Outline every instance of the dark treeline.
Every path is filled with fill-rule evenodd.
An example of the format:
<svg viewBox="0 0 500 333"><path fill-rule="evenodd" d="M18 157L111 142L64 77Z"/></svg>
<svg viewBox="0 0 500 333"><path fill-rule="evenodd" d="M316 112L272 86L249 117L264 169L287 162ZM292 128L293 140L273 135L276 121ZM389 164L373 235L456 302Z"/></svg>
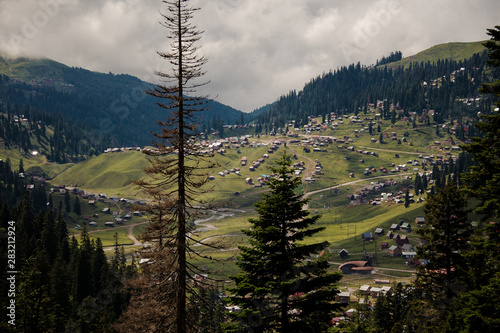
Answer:
<svg viewBox="0 0 500 333"><path fill-rule="evenodd" d="M165 115L158 108L154 107L155 100L144 92L153 86L135 77L123 74L117 75L110 73L106 74L93 72L80 68L72 68L45 59L46 67L58 69L62 74L56 79L64 81L64 86L59 83L42 84L38 81L31 84L15 81L4 75L0 75L0 102L23 106L28 105L37 110L43 110L48 113L62 116L72 120L77 126L82 127L94 137L106 143L108 147L143 146L152 144L151 133L158 129L157 120L164 119ZM241 120L242 112L212 100L207 100L209 109L198 122L208 130L217 130L223 126L212 122L214 116L220 120L220 124L238 124ZM50 76L53 74L45 73L44 75ZM248 122L252 116L248 116Z"/></svg>
<svg viewBox="0 0 500 333"><path fill-rule="evenodd" d="M55 211L41 209L37 214L30 192L26 191L20 203L10 209L6 202L0 200L0 229L3 236L0 240L0 260L2 268L0 282L0 307L5 310L11 305L10 300L15 298L15 318L7 317L2 323L0 328L1 332L112 332L111 323L118 317L128 300L127 293L123 290L121 280L134 273L135 265L126 266L123 248L116 246L114 258L108 263L100 239L91 240L84 229L80 243L73 237L69 239L66 223L62 216L61 207ZM11 288L11 280L6 279L15 275L15 289ZM16 325L11 325L6 322L13 319ZM17 274L7 273L16 270Z"/></svg>
<svg viewBox="0 0 500 333"><path fill-rule="evenodd" d="M0 137L3 141L4 146L8 149L19 148L24 154L28 154L31 150L35 150L46 156L48 160L56 163L77 162L93 155L97 155L106 148L105 141L96 136L92 136L85 127L73 122L59 114L53 114L33 109L29 104L21 106L7 102L0 104Z"/></svg>
<svg viewBox="0 0 500 333"><path fill-rule="evenodd" d="M401 116L407 116L411 111L421 115L423 109L432 109L436 111L434 119L437 123L441 123L446 119L455 119L460 121L463 115L477 120L477 112L490 114L492 101L487 98L473 104L473 114L467 104L457 106L457 98L475 98L479 96L478 90L481 82L489 82L491 78L491 70L486 70L485 63L487 56L486 52L474 54L471 58L462 61L440 60L434 63L413 63L408 68L364 67L358 64L340 68L315 78L305 85L302 91L292 91L273 104L269 111L258 116L258 125L271 124L275 127L284 127L289 120L295 120L297 124L306 124L309 116L322 116L326 118L329 113L346 114L358 114L366 112L368 103L375 103L379 100L385 100L384 108L380 110L384 119L390 119L391 113L389 106L393 105L404 112Z"/></svg>
<svg viewBox="0 0 500 333"><path fill-rule="evenodd" d="M391 52L389 56L387 57L383 56L380 60L377 60L376 65L377 66L386 64L398 61L402 59L402 53L401 51L397 51L395 52Z"/></svg>

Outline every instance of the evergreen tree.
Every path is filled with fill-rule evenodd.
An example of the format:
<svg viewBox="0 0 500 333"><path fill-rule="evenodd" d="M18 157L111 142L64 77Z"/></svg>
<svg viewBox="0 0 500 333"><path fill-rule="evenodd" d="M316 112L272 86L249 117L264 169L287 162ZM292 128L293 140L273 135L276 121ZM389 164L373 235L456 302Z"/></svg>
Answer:
<svg viewBox="0 0 500 333"><path fill-rule="evenodd" d="M497 220L500 216L500 139L498 133L500 126L500 114L482 115L482 120L475 125L482 132L483 136L473 138L473 143L462 148L473 156L474 165L470 168L470 172L462 174L468 195L475 199L474 213L478 214L482 219L476 235L471 242L471 250L466 253L467 261L469 265L469 275L466 283L468 290L461 293L455 302L448 318L448 322L453 329L458 330L493 332L500 330L500 322L497 315L500 311L498 303L489 301L497 298L500 293L500 276L498 269L500 262L500 227L498 222L487 223L492 220ZM482 85L481 92L492 95L497 99L496 106L500 107L498 99L500 95L500 79L498 79L498 70L500 66L500 25L488 30L490 40L484 43L488 51L489 60L487 62L494 67L493 71L496 81ZM461 167L465 162L457 162Z"/></svg>
<svg viewBox="0 0 500 333"><path fill-rule="evenodd" d="M472 232L472 228L468 218L468 212L465 208L466 201L463 193L453 184L448 184L443 188L438 188L437 194L430 197L426 202L424 209L426 220L425 227L416 231L425 244L418 248L418 257L427 261L426 265L420 268L417 277L417 283L425 289L428 297L437 297L443 291L450 292L447 288L447 283L460 283L464 281L463 272L467 271L464 256L465 251L469 249ZM451 296L447 293L446 297Z"/></svg>
<svg viewBox="0 0 500 333"><path fill-rule="evenodd" d="M52 193L49 194L48 203L48 209L52 209L54 208L53 205L53 200Z"/></svg>
<svg viewBox="0 0 500 333"><path fill-rule="evenodd" d="M497 132L500 127L500 112L495 114L482 116L482 120L475 125L484 134L483 138L475 137L472 144L464 146L463 149L473 155L474 165L468 174L464 174L462 179L468 186L467 188L469 193L481 202L475 210L476 213L482 214L486 217L500 217L500 137ZM495 29L488 29L488 34L492 38L483 44L489 49L489 58L488 63L495 67L497 71L500 66L500 26L496 26ZM486 94L490 94L494 96L498 99L500 96L500 79L498 79L490 84L483 84L481 91ZM497 222L496 230L492 231L492 234L498 234L500 227ZM497 107L500 107L500 102L496 102Z"/></svg>
<svg viewBox="0 0 500 333"><path fill-rule="evenodd" d="M68 214L71 210L70 199L69 193L66 189L64 197L64 202L66 214L67 212Z"/></svg>
<svg viewBox="0 0 500 333"><path fill-rule="evenodd" d="M328 327L332 312L338 306L334 301L336 284L341 278L339 273L327 273L328 263L325 258L309 261L310 256L321 251L328 243L302 244L304 240L325 229L321 227L312 227L320 217L302 209L308 200L295 193L295 189L300 185L300 178L294 178L291 163L285 154L271 170L276 176L268 182L270 193L264 194L263 199L255 204L259 217L255 219L250 219L251 228L242 231L250 238L250 247L241 246L237 264L241 270L239 275L230 277L235 281L236 287L230 290L234 295L230 300L241 308L241 312L230 314L236 323L234 327L228 327L228 331L246 330L254 332L301 332L322 331Z"/></svg>
<svg viewBox="0 0 500 333"><path fill-rule="evenodd" d="M415 183L414 187L415 191L415 194L418 195L422 193L423 193L424 189L423 190L422 178L418 172L415 177Z"/></svg>
<svg viewBox="0 0 500 333"><path fill-rule="evenodd" d="M81 245L74 254L75 269L72 273L74 274L72 292L73 309L77 309L85 298L92 295L93 291L93 282L91 273L91 265L92 247L85 226L81 235L82 243Z"/></svg>
<svg viewBox="0 0 500 333"><path fill-rule="evenodd" d="M410 204L410 200L409 189L407 189L405 195L405 203L404 201L405 208L408 208Z"/></svg>
<svg viewBox="0 0 500 333"><path fill-rule="evenodd" d="M25 173L24 168L23 159L20 159L19 166L19 171L17 172L21 173Z"/></svg>
<svg viewBox="0 0 500 333"><path fill-rule="evenodd" d="M78 196L75 196L74 204L73 209L73 211L76 215L80 216L81 214L81 210L80 201Z"/></svg>
<svg viewBox="0 0 500 333"><path fill-rule="evenodd" d="M191 7L188 0L164 0L166 13L162 14L163 20L162 24L168 31L168 37L171 42L169 51L157 53L168 63L169 72L161 71L156 72L162 82L146 93L158 98L157 106L170 113L166 120L159 120L160 131L155 135L154 149L145 151L151 164L145 170L150 180L135 181L152 199L153 203L145 208L152 216L152 220L142 238L152 244L149 254L152 264L142 271L142 287L137 289L136 298L131 301L141 302L142 293L149 293L148 301L154 304L151 308L155 313L142 313L138 316L130 306L123 320L128 321L127 330L133 330L134 325L139 325L143 330L176 332L185 333L194 321L188 318L188 308L196 305L196 291L188 291L187 277L193 277L196 269L188 265L187 254L195 251L189 247L188 241L190 233L188 221L195 216L197 207L201 203L196 200L204 191L200 188L209 180L204 169L213 166L211 162L196 154L192 154L197 148L199 118L205 109L206 98L193 96L196 88L205 83L196 82L205 74L202 68L207 60L197 52L196 44L201 38L201 32L192 23L193 16L198 9ZM218 130L223 138L224 119L213 119L212 126ZM158 316L153 322L146 321L140 317Z"/></svg>

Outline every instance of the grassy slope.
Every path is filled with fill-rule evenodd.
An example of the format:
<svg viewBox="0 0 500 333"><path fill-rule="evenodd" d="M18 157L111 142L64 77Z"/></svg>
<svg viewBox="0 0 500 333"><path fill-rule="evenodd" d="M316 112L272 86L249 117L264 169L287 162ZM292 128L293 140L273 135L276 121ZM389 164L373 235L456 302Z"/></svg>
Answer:
<svg viewBox="0 0 500 333"><path fill-rule="evenodd" d="M479 53L485 50L484 46L482 44L482 40L477 42L454 42L437 45L411 56L406 57L397 62L387 64L387 68L393 68L401 66L407 68L410 63L417 62L437 62L438 59L449 59L459 61L470 57L475 53Z"/></svg>
<svg viewBox="0 0 500 333"><path fill-rule="evenodd" d="M19 58L15 60L10 60L0 54L0 74L4 74L12 77L24 82L30 82L33 80L40 82L43 77L60 78L64 77L64 72L71 68L67 66L49 59L39 59Z"/></svg>
<svg viewBox="0 0 500 333"><path fill-rule="evenodd" d="M422 125L414 129L401 121L392 126L389 120L381 123L383 133L397 132L398 138L402 138L404 132L409 132L408 142L399 144L395 141L387 139L382 144L370 142L372 137L378 137L378 133L360 133L353 143L344 144L344 149L340 150L335 143L325 147L326 152L316 152L304 153L301 145L288 145L288 154L297 153L297 159L293 162L304 161L312 167L317 159L323 167L322 174L316 176L316 182L306 185L306 191L322 189L355 180L378 176L387 176L378 171L366 177L363 173L366 167L370 167L391 169L393 164L403 164L422 155L433 154L439 155L456 154L444 149L452 145L445 138L436 138L434 126L426 127ZM52 183L70 185L95 192L104 192L110 195L123 196L131 198L140 196L139 190L131 184L132 180L144 177L143 169L148 163L143 153L134 151L103 154L70 167L53 179ZM224 155L216 154L214 160L220 165L208 171L208 175L213 175L216 179L208 183L213 191L201 197L203 199L218 200L231 200L233 206L250 207L266 188L254 188L244 183L246 178L252 178L255 184L258 176L271 173L269 167L286 151L283 146L269 156L257 170L252 172L249 168L240 166L240 158L246 155L249 165L267 152L267 146L257 148L243 148L240 155L235 148L228 149ZM338 130L326 132L321 134L339 137L346 135L353 137L354 131L361 125L345 123ZM379 153L378 157L351 152L346 149L349 145L355 148ZM241 167L241 176L232 173L221 176L217 173L237 167ZM441 146L434 146L433 142L438 139L442 142ZM235 191L240 192L238 196L232 195ZM413 167L409 167L409 172L413 174ZM352 171L354 178L347 177ZM399 158L395 158L395 153L399 154ZM361 158L365 163L360 163Z"/></svg>
<svg viewBox="0 0 500 333"><path fill-rule="evenodd" d="M52 182L54 184L60 184L69 185L98 192L105 192L111 195L112 194L119 196L126 193L132 196L136 194L138 190L131 184L132 180L140 178L144 176L143 169L148 163L143 153L135 151L127 151L127 152L103 154L80 163L76 165L55 177Z"/></svg>

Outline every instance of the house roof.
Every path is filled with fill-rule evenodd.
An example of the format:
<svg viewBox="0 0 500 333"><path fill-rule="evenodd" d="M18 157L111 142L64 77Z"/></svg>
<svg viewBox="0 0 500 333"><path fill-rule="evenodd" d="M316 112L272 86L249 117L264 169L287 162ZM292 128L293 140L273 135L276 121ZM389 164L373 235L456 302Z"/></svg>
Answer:
<svg viewBox="0 0 500 333"><path fill-rule="evenodd" d="M393 246L389 247L389 250L392 251L396 250L396 249L400 247L396 245L391 245Z"/></svg>
<svg viewBox="0 0 500 333"><path fill-rule="evenodd" d="M360 287L359 290L362 291L366 291L370 290L371 286L367 285L364 285Z"/></svg>
<svg viewBox="0 0 500 333"><path fill-rule="evenodd" d="M406 244L405 244L401 247L403 251L414 251L414 249L412 245L408 243Z"/></svg>

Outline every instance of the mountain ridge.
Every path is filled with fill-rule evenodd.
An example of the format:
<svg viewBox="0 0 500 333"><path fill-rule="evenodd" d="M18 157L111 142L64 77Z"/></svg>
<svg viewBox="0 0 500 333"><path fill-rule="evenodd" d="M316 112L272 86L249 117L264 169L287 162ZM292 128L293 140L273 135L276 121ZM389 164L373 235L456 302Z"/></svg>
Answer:
<svg viewBox="0 0 500 333"><path fill-rule="evenodd" d="M106 136L110 146L143 146L151 144L152 137L150 133L158 130L157 121L165 118L164 112L154 105L157 99L144 93L154 84L143 81L133 75L94 72L83 68L71 67L47 58L32 59L25 57L10 59L0 56L0 76L2 76L0 91L4 91L0 102L16 104L21 107L29 104L33 108L59 113L69 117L76 122L81 121L93 128L95 135ZM252 118L245 113L213 100L209 100L208 108L200 125L207 130L211 129L220 130L223 124L241 122L242 115Z"/></svg>
<svg viewBox="0 0 500 333"><path fill-rule="evenodd" d="M156 121L165 117L162 110L155 106L156 99L143 92L153 85L129 74L119 74L95 72L83 68L71 67L47 58L31 58L27 57L9 58L0 52L0 75L3 79L0 83L0 96L3 90L4 97L0 97L0 102L18 104L20 109L28 104L33 108L62 114L77 122L82 122L91 128L93 135L100 136L110 146L145 146L151 144L151 132L158 130ZM250 113L246 113L215 101L210 102L212 109L204 113L204 118L200 122L200 130L208 134L213 132L224 137L224 125L248 123L257 120L258 128L263 132L266 120L272 128L273 114L283 100L290 97L281 95L275 102L256 109ZM411 64L423 62L434 62L438 59L467 59L483 49L482 41L475 42L439 44L399 61L381 65L390 69L405 68ZM305 121L307 116L319 114L345 107L338 98L333 102L318 101L314 108L304 107L300 110L299 119ZM313 78L299 93L302 100L313 84L326 78ZM328 98L326 94L320 93L319 98ZM281 107L282 111L290 112L290 108ZM281 122L289 116L283 115ZM314 103L315 99L311 99L308 104ZM353 104L361 105L361 100Z"/></svg>
<svg viewBox="0 0 500 333"><path fill-rule="evenodd" d="M416 53L416 54L406 57L396 62L393 62L385 65L381 65L378 67L383 67L387 65L388 68L396 68L400 66L407 68L412 63L417 62L417 63L429 61L434 62L439 59L443 60L445 59L458 61L470 58L474 53L478 53L486 50L482 44L486 41L477 41L475 42L451 42L438 44Z"/></svg>

